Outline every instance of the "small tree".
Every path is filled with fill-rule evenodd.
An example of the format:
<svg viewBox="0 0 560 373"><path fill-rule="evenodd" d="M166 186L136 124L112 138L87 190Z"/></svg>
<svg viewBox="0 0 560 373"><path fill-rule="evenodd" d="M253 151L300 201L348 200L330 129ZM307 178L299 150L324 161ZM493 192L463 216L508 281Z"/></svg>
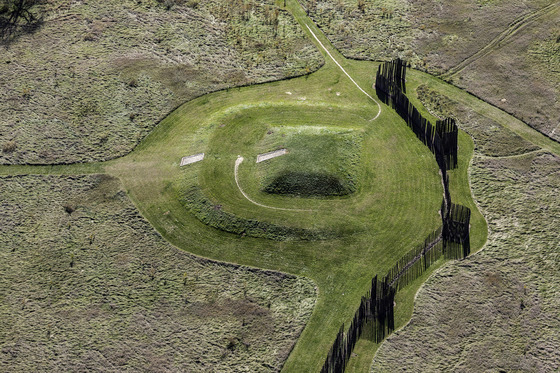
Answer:
<svg viewBox="0 0 560 373"><path fill-rule="evenodd" d="M24 27L33 28L37 26L41 23L43 18L40 6L45 3L45 0L0 0L0 39L7 39L20 27Z"/></svg>
<svg viewBox="0 0 560 373"><path fill-rule="evenodd" d="M363 0L358 0L357 5L358 9L363 13L365 13L365 1Z"/></svg>

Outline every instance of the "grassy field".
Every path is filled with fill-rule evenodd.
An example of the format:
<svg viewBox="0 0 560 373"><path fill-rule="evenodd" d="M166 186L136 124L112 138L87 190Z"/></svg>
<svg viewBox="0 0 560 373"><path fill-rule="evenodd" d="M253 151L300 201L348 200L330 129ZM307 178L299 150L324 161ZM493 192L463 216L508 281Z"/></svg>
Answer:
<svg viewBox="0 0 560 373"><path fill-rule="evenodd" d="M215 262L188 254L168 244L135 209L117 179L101 175L84 176L20 176L0 178L0 274L0 370L14 372L45 371L185 371L194 372L217 371L279 371L311 313L317 296L315 284L306 278Z"/></svg>
<svg viewBox="0 0 560 373"><path fill-rule="evenodd" d="M249 87L231 88L190 100L169 115L128 155L108 162L60 166L0 166L0 175L105 173L111 176L3 177L8 211L2 218L11 227L2 234L15 235L18 221L26 221L42 233L40 247L54 264L66 263L72 274L54 278L61 287L54 310L38 317L60 320L89 297L94 282L72 277L82 263L100 264L92 278L99 282L109 273L117 279L97 294L102 311L99 345L66 345L58 352L60 344L44 343L34 350L48 362L68 364L81 360L72 353L83 350L87 360L94 351L106 351L107 360L93 360L97 365L116 360L134 366L145 365L147 356L164 369L207 370L209 365L218 370L243 370L247 360L250 370L319 371L341 323L348 323L375 274L383 274L406 252L419 243L441 222L438 212L442 196L441 181L433 155L423 146L395 113L383 104L380 109L322 52L326 63L319 71L303 77ZM495 208L492 234L513 243L521 234L509 236L511 226L518 224L540 194L531 195L528 205L506 203L524 195L514 187L519 179L523 188L538 187L532 176L554 190L557 159L538 148L559 154L558 144L500 110L438 79L417 71L409 71L407 83L412 102L419 105L418 91L426 100L421 112L433 120L445 110L462 117L458 120L475 138L475 143L464 131L459 134L459 168L450 172L452 200L472 208L471 241L473 252L483 246L489 231L472 197L469 184L479 188L475 198L485 212ZM349 194L324 198L265 193L270 181L294 169L304 175L329 175L346 182ZM181 355L187 360L169 360L173 334L166 324L146 330L161 315L186 317L181 327L209 321L200 315L216 314L215 333L191 342L198 353L210 348L213 353L189 360L190 350ZM288 0L288 7L304 31L293 31L312 37L311 31L365 91L374 96L372 85L377 63L344 59L304 14L296 0ZM554 363L554 330L557 320L548 312L556 306L553 287L548 289L540 279L535 286L546 301L530 304L535 313L546 305L544 328L548 342L532 354ZM124 197L126 191L144 218L170 243L186 251L212 259L287 272L300 277L212 263L208 273L196 266L208 262L174 251L157 236ZM278 237L274 240L252 236L246 227L259 222L279 230L302 229L334 232L335 237ZM22 311L8 321L13 331L25 323L27 307L46 298L26 296L25 290L15 288L4 311L10 315L21 303ZM405 325L411 317L416 291L430 272L397 295L397 328ZM378 346L361 340L348 371L362 372L368 369ZM23 219L28 201L44 201L51 194L51 201L60 201L56 211L37 207L47 215L39 224L33 216ZM125 317L136 312L131 300L143 301L139 314L149 322L132 319L132 330L115 328L121 319L111 317L111 311ZM9 340L3 358L16 359L20 370L32 369L18 351L28 347ZM459 288L463 283L440 274L465 269L478 276L480 272L466 262L443 268L436 276ZM139 258L126 276L98 258L127 263L126 255L130 251ZM288 147L288 155L256 165L256 155L279 147ZM205 152L204 161L179 168L180 157ZM555 281L551 266L556 253L541 258L545 278ZM181 311L191 299L179 290L186 286L202 299L185 313ZM286 356L312 305L318 295L311 317L287 360ZM30 243L6 247L6 255L27 255ZM390 339L376 359L386 365L394 359L383 351L410 327ZM548 237L555 223L553 210L543 218L551 229L530 228ZM61 333L42 324L38 334L77 337L63 328ZM131 343L115 351L100 343L112 338ZM449 303L441 303L457 323L465 304L451 310ZM503 225L498 213L510 206L514 217ZM201 202L188 202L184 194L195 186ZM98 235L104 244L94 255L81 247L97 243ZM494 206L487 199L506 189L510 193ZM286 315L297 309L298 324L285 326ZM97 220L102 223L98 234L82 233L82 228L93 226ZM224 229L217 219L242 225L238 231ZM163 332L162 344L143 345L146 333L155 340ZM110 289L131 289L120 298L110 299ZM279 325L273 341L261 341L273 325ZM148 2L136 4L154 12L169 12ZM244 156L237 182L234 173L237 156ZM143 283L146 290L134 299L135 284ZM222 305L216 299L220 291L232 296ZM194 278L177 265L186 260ZM247 15L237 7L234 11L242 24ZM201 216L191 212L200 205L208 207ZM26 277L26 288L35 288L38 282ZM518 327L520 339L535 339ZM283 280L279 288L268 284L274 278ZM530 280L530 272L523 269L518 275ZM508 176L510 184L491 184ZM158 252L141 245L155 242ZM38 259L24 258L17 258L23 265ZM284 291L300 295L287 301ZM2 288L9 289L18 280L9 280ZM488 250L468 260L473 262L484 256ZM476 314L466 324L480 322ZM104 254L115 246L120 253ZM27 237L31 229L25 228L20 237ZM72 183L82 188L73 194ZM146 355L132 356L137 351L146 351ZM66 246L51 245L61 239ZM455 297L463 303L472 298ZM464 293L479 291L475 286ZM309 278L317 285L317 295ZM444 97L453 97L460 105ZM492 270L489 263L480 266ZM263 348L253 355L253 348Z"/></svg>
<svg viewBox="0 0 560 373"><path fill-rule="evenodd" d="M391 0L324 0L302 0L310 15L342 54L351 58L376 60L403 57L409 61L417 68L437 75L442 74L450 82L513 114L518 118L551 137L559 140L560 106L559 102L560 76L559 42L560 32L557 21L560 16L560 3L551 0L511 1L463 0L448 2Z"/></svg>
<svg viewBox="0 0 560 373"><path fill-rule="evenodd" d="M323 62L321 56L288 13L274 5L273 0L245 1L206 0L202 1L166 1L170 8L156 0L87 2L55 0L46 2L45 22L35 33L22 35L9 44L0 46L0 164L44 164L101 161L125 155L169 112L186 101L203 94L228 87L280 79L304 74L317 69Z"/></svg>
<svg viewBox="0 0 560 373"><path fill-rule="evenodd" d="M446 99L445 105L436 106L433 102L442 102L445 98L433 96L425 105L441 113L442 106L458 118L458 123L473 135L476 145L470 179L474 197L488 220L489 228L488 242L482 251L470 257L460 264L445 266L426 282L418 296L414 314L408 326L388 339L378 351L371 372L418 371L555 371L559 369L558 344L560 325L557 294L560 282L556 265L559 253L557 223L560 206L555 194L559 187L560 161L557 155L521 144L516 135L497 123L450 99ZM499 132L498 141L494 141L497 128Z"/></svg>
<svg viewBox="0 0 560 373"><path fill-rule="evenodd" d="M308 277L318 285L319 295L313 314L284 367L284 371L319 370L341 324L350 320L361 297L367 291L372 276L385 273L402 255L424 239L441 222L438 213L442 196L441 182L434 158L392 110L382 105L382 111L347 78L335 64L329 61L321 70L305 77L250 87L224 90L192 100L171 113L129 155L106 163L58 167L2 167L1 173L48 173L103 172L120 178L127 192L141 212L166 240L186 251L219 260L278 270ZM266 147L277 144L279 140L266 140L282 126L288 131L300 131L318 146L310 149L287 135L286 146L293 148L295 158L276 159L279 169L297 161L298 151L306 151L308 162L302 169L306 173L322 170L330 161L313 163L311 159L325 156L325 143L333 139L320 131L349 132L336 141L353 139L341 149L341 154L329 154L339 166L338 175L352 175L355 190L346 196L323 199L282 196L262 192L262 185L266 178L266 171L260 179L254 157ZM196 185L216 209L247 220L252 219L282 226L330 229L338 233L335 239L314 241L288 240L277 242L241 234L231 234L209 226L190 213L181 199L185 184ZM460 167L451 174L453 199L473 208L473 249L481 247L486 235L485 221L474 208L467 182L467 169L474 144L463 133L460 137ZM322 41L363 88L371 94L375 63L344 60L319 33ZM246 157L248 161L240 166L241 185L259 202L274 207L312 209L307 213L258 207L242 195L235 182L234 165L238 155ZM403 325L411 314L414 291L420 281L399 296L397 325ZM182 156L206 152L205 161L181 168L178 164ZM354 365L366 370L376 348L367 348ZM294 1L290 6L299 22L312 26Z"/></svg>
<svg viewBox="0 0 560 373"><path fill-rule="evenodd" d="M401 256L439 224L438 208L441 202L441 183L433 157L393 112L385 107L378 119L371 121L377 114L377 107L351 83L334 63L328 62L321 70L306 77L293 80L215 93L189 102L173 113L130 155L107 165L106 171L120 177L143 214L171 242L192 252L218 259L280 270L311 277L319 285L319 298L314 313L285 366L284 371L297 371L304 366L312 371L319 369L337 331L343 322L348 322L374 274L383 273ZM324 126L357 127L364 133L360 153L357 191L350 196L325 200L282 197L259 193L259 182L241 168L241 181L259 202L273 207L316 208L311 212L298 212L268 209L256 206L241 194L235 183L233 171L238 154L250 159L263 150L256 145L269 132L265 123L276 127L278 122L294 126ZM311 227L329 222L329 215L351 229L350 233L333 240L310 242L293 241L275 242L222 232L208 227L187 212L179 200L182 180L198 183L208 198L221 209L235 215L284 225L295 224ZM453 189L457 202L469 201L470 197L467 181L467 170L472 144L467 136L461 135L461 167L451 176L460 187ZM371 85L376 65L368 62L353 62L340 60L362 87L372 93ZM483 218L473 210L473 248L480 247L485 240L486 229ZM181 156L207 151L205 161L180 169L178 165ZM412 292L402 300L403 316L412 308ZM318 109L334 113L328 119L318 114ZM345 111L351 111L363 118L342 115Z"/></svg>

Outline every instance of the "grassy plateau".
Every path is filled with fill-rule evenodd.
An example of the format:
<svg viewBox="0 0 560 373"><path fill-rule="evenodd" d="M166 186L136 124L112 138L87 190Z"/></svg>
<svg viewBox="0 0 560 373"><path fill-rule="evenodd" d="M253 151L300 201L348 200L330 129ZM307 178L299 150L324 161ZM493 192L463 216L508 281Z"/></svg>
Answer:
<svg viewBox="0 0 560 373"><path fill-rule="evenodd" d="M560 285L557 268L559 252L557 218L560 208L556 193L559 187L560 162L557 144L543 141L537 146L494 119L492 115L480 114L467 105L420 86L425 106L438 115L454 115L459 125L475 139L475 154L469 173L473 195L488 221L489 231L488 241L482 250L459 264L446 266L426 282L418 295L414 314L408 326L390 337L378 351L371 372L428 371L505 371L546 372L560 369L558 354L560 323L558 296Z"/></svg>

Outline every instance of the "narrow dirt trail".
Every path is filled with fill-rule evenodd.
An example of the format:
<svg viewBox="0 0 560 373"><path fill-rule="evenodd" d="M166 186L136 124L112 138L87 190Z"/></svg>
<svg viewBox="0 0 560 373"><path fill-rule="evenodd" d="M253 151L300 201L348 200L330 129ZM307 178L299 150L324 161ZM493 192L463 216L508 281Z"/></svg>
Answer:
<svg viewBox="0 0 560 373"><path fill-rule="evenodd" d="M341 70L352 82L358 89L375 103L378 107L378 112L376 116L369 121L372 121L377 119L381 113L382 109L380 103L364 90L358 84L340 64L332 55L319 39L309 26L306 23L306 27L321 47L327 54L332 60Z"/></svg>
<svg viewBox="0 0 560 373"><path fill-rule="evenodd" d="M518 32L530 24L534 22L543 16L559 8L560 6L560 2L555 2L533 12L520 17L515 20L503 31L485 46L475 53L447 71L447 72L441 75L442 78L449 78L457 74L477 60L489 54L501 46L510 39Z"/></svg>

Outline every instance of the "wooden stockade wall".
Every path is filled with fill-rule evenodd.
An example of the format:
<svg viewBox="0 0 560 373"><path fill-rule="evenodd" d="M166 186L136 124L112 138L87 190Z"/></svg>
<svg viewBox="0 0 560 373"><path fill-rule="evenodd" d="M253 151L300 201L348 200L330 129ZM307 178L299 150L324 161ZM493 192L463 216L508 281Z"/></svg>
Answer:
<svg viewBox="0 0 560 373"><path fill-rule="evenodd" d="M448 118L442 121L437 121L435 127L425 118L420 113L409 100L404 90L400 89L400 85L405 81L394 81L397 77L395 71L398 71L406 65L402 60L398 59L397 60L380 65L377 73L375 86L378 97L386 104L394 109L414 132L418 139L424 143L436 157L440 169L450 170L457 167L457 147L458 129L453 118ZM405 73L399 73L398 77L404 77ZM384 67L387 65L396 66L391 68Z"/></svg>
<svg viewBox="0 0 560 373"><path fill-rule="evenodd" d="M469 229L471 212L469 208L461 205L451 203L450 213L444 221L442 235L445 246L444 251L446 258L457 259L464 258L470 254L470 244Z"/></svg>
<svg viewBox="0 0 560 373"><path fill-rule="evenodd" d="M377 72L375 85L377 96L386 104L392 107L405 121L415 134L430 150L434 155L441 173L444 193L441 209L442 226L430 234L422 244L405 254L380 281L376 275L372 280L371 289L362 299L348 330L342 325L322 367L321 373L335 373L344 372L354 347L359 338L367 338L378 343L394 331L394 299L396 292L411 283L419 277L435 262L440 258L460 259L466 257L470 252L469 230L471 210L464 206L452 203L449 190L449 177L446 170L457 168L458 129L453 118L438 120L434 126L412 105L406 95L406 62L399 59L380 65Z"/></svg>
<svg viewBox="0 0 560 373"><path fill-rule="evenodd" d="M323 373L343 372L354 348L356 343L360 337L367 338L378 343L381 341L394 330L394 300L396 288L390 285L387 277L379 282L376 275L372 280L371 289L361 300L359 308L356 312L347 332L344 332L344 323L341 327L333 344L321 371Z"/></svg>

